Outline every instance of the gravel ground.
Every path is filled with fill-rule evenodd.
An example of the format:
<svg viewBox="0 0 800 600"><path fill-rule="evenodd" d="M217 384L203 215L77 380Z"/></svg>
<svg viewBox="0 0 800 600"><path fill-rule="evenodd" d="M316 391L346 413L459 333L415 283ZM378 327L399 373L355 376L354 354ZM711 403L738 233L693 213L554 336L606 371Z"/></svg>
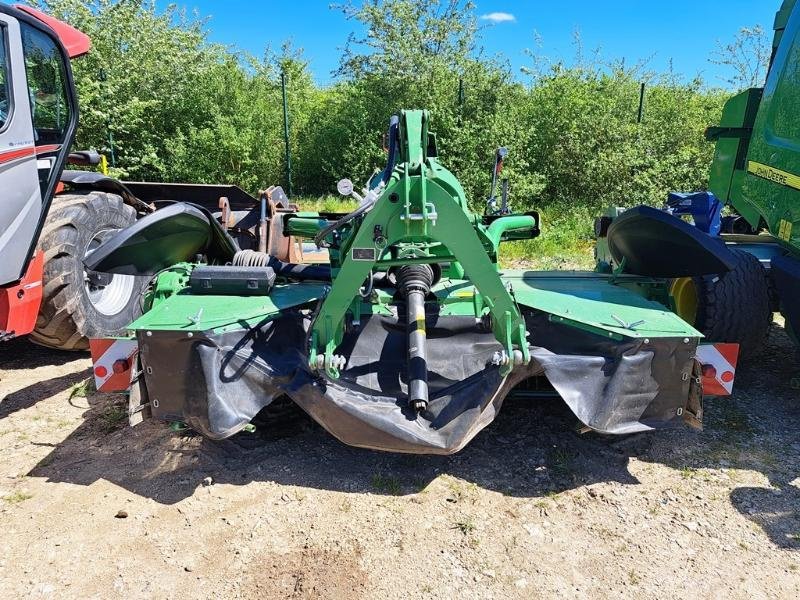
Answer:
<svg viewBox="0 0 800 600"><path fill-rule="evenodd" d="M123 397L86 392L91 362L84 356L47 351L20 340L0 347L0 584L3 597L104 598L286 597L295 598L619 598L799 598L800 594L800 363L778 321L763 357L739 372L735 396L706 402L705 431L675 430L615 438L578 433L578 425L561 401L508 401L499 419L454 457L397 456L345 447L302 416L261 437L250 435L216 444L151 421L131 429L121 424Z"/></svg>

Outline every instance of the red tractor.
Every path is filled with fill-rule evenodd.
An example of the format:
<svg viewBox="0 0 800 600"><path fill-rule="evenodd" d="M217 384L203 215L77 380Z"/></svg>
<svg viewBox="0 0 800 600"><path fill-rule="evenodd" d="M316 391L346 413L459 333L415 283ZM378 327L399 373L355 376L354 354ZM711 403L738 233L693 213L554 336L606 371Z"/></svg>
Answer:
<svg viewBox="0 0 800 600"><path fill-rule="evenodd" d="M135 315L145 278L106 275L85 271L82 260L108 236L136 221L137 209L120 194L102 190L103 186L80 185L81 172L72 175L75 185L61 179L66 162L94 163L99 157L90 153L69 154L78 122L77 100L69 60L90 51L90 38L72 27L26 6L12 7L0 4L0 258L0 340L28 334L34 342L71 351L88 348L87 337L111 335L122 330Z"/></svg>
<svg viewBox="0 0 800 600"><path fill-rule="evenodd" d="M50 347L69 350L88 350L88 338L110 338L120 333L139 315L142 293L150 278L94 272L84 267L86 256L117 231L129 226L142 216L174 201L190 201L230 230L242 248L268 249L274 256L298 259L303 250L284 234L279 213L294 211L280 187L268 188L257 199L235 186L121 182L94 171L64 169L65 164L94 165L102 158L95 152L70 153L78 122L78 105L69 61L90 51L91 41L83 32L27 6L0 4L0 341L28 334L32 341Z"/></svg>

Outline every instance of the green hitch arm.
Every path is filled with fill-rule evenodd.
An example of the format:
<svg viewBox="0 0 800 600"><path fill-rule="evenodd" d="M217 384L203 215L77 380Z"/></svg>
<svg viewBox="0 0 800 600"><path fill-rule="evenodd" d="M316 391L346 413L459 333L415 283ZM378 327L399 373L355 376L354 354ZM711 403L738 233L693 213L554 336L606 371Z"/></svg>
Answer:
<svg viewBox="0 0 800 600"><path fill-rule="evenodd" d="M285 221L284 234L288 236L292 236L304 238L313 238L322 230L330 224L326 219L319 217L293 217Z"/></svg>
<svg viewBox="0 0 800 600"><path fill-rule="evenodd" d="M532 216L528 215L514 215L512 216L502 217L492 222L487 229L487 235L491 241L496 251L502 239L503 233L516 231L521 232L530 231L536 228L538 224L536 219Z"/></svg>

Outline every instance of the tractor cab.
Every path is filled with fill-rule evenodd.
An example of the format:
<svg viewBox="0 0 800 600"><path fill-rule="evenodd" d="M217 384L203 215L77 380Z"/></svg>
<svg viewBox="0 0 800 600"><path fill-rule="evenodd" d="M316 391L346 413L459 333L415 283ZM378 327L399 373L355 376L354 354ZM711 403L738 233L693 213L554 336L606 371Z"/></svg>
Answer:
<svg viewBox="0 0 800 600"><path fill-rule="evenodd" d="M70 27L27 7L14 8L0 5L0 187L6 192L0 207L0 256L0 285L18 280L25 274L74 135L77 123L77 102L68 59L89 50L88 37ZM73 54L69 54L61 40L62 35L73 41Z"/></svg>
<svg viewBox="0 0 800 600"><path fill-rule="evenodd" d="M81 260L109 234L136 221L136 209L124 204L122 198L103 189L71 185L65 189L61 181L76 131L78 116L77 98L69 61L90 51L90 38L76 29L30 7L0 4L0 198L0 341L30 334L32 340L50 347L71 350L87 349L89 335L112 335L121 331L138 310L138 292L146 282L122 277L107 277L85 271ZM86 155L81 164L92 164L92 157Z"/></svg>

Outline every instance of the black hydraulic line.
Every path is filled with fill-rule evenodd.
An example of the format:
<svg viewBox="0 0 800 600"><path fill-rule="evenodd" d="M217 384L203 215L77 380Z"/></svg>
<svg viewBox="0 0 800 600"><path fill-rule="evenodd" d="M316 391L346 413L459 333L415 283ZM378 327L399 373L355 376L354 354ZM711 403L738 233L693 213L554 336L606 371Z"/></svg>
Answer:
<svg viewBox="0 0 800 600"><path fill-rule="evenodd" d="M236 253L232 261L232 266L270 266L277 275L299 281L331 281L332 277L330 266L326 265L313 265L290 263L284 262L266 253L249 250L244 250Z"/></svg>
<svg viewBox="0 0 800 600"><path fill-rule="evenodd" d="M397 158L399 132L399 116L395 115L391 117L388 135L388 157L386 166L382 176L382 180L385 184L388 183L395 166Z"/></svg>
<svg viewBox="0 0 800 600"><path fill-rule="evenodd" d="M375 205L377 198L362 204L352 212L342 217L316 234L314 241L318 248L322 246L326 237L346 224L366 213Z"/></svg>
<svg viewBox="0 0 800 600"><path fill-rule="evenodd" d="M363 215L370 210L377 203L377 197L365 202L350 213L344 216L326 227L315 235L314 242L318 247L322 247L327 236L336 231L351 221ZM389 136L388 157L387 164L381 177L381 181L386 184L391 176L397 160L399 141L399 116L394 115L390 118Z"/></svg>
<svg viewBox="0 0 800 600"><path fill-rule="evenodd" d="M408 386L409 404L416 412L421 412L427 409L429 398L427 358L427 340L425 310L425 298L429 291L434 279L433 269L427 264L420 265L408 265L401 267L397 270L398 289L405 295L407 312L408 358Z"/></svg>
<svg viewBox="0 0 800 600"><path fill-rule="evenodd" d="M274 257L271 257L268 263L278 275L299 281L309 280L320 281L332 281L332 276L330 266L324 265L315 265L288 263L281 261Z"/></svg>
<svg viewBox="0 0 800 600"><path fill-rule="evenodd" d="M293 192L291 158L290 140L289 121L287 94L286 75L284 71L281 72L281 80L283 107L284 125L285 159L286 167L287 189L288 196L292 198Z"/></svg>
<svg viewBox="0 0 800 600"><path fill-rule="evenodd" d="M497 184L497 180L502 171L503 166L503 162L508 153L507 147L499 147L496 151L491 183L490 199L494 199Z"/></svg>

